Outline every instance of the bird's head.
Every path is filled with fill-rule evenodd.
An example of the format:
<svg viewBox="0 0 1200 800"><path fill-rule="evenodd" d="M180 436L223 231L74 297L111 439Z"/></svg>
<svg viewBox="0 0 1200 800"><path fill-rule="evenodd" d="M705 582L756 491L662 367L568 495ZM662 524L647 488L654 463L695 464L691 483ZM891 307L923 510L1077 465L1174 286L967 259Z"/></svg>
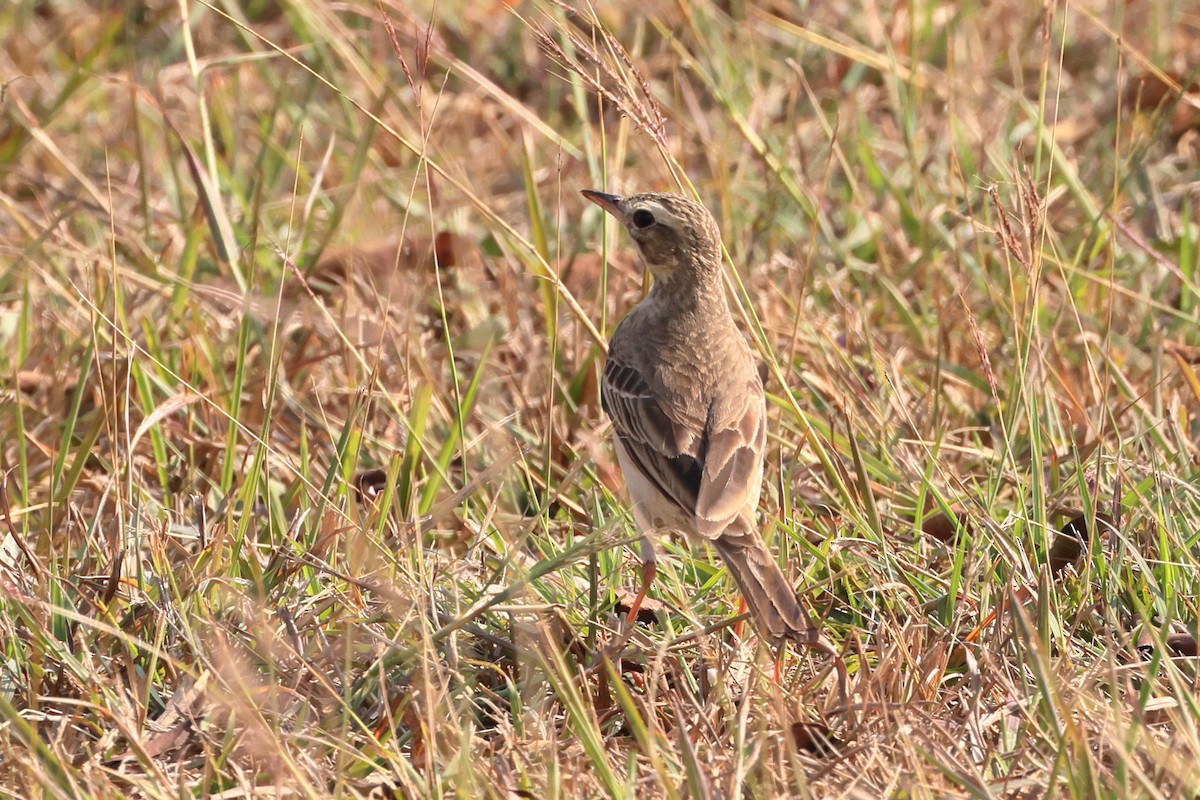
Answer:
<svg viewBox="0 0 1200 800"><path fill-rule="evenodd" d="M644 262L657 281L671 282L680 278L695 281L719 273L720 257L720 234L715 220L705 207L691 199L676 194L648 193L623 197L584 189L583 196L615 217L630 234Z"/></svg>

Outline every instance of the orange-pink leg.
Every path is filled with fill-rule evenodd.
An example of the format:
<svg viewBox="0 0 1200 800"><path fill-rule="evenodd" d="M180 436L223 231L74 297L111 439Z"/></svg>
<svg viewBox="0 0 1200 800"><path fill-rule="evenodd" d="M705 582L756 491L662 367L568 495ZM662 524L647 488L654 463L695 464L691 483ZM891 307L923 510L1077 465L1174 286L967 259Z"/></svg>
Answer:
<svg viewBox="0 0 1200 800"><path fill-rule="evenodd" d="M642 565L642 586L630 605L626 617L627 624L631 629L637 620L637 615L656 574L656 561L652 554L650 559L644 559Z"/></svg>
<svg viewBox="0 0 1200 800"><path fill-rule="evenodd" d="M744 629L746 620L742 619L736 623L733 629L733 633L739 642L743 641L744 637ZM748 609L748 605L743 595L739 600L738 610L735 616L742 616Z"/></svg>

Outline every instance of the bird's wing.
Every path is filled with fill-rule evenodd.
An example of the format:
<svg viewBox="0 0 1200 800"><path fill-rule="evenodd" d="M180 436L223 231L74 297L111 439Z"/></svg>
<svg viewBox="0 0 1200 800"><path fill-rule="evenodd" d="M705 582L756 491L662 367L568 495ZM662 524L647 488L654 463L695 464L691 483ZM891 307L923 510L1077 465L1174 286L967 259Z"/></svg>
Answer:
<svg viewBox="0 0 1200 800"><path fill-rule="evenodd" d="M764 398L761 380L752 370L742 385L731 385L710 406L705 435L706 444L702 478L695 508L697 534L711 538L720 536L734 519L756 504L761 487L762 466L766 435Z"/></svg>
<svg viewBox="0 0 1200 800"><path fill-rule="evenodd" d="M696 513L698 499L702 489L704 456L703 420L688 420L674 404L664 402L663 390L656 391L642 371L610 352L605 368L601 394L603 408L613 421L615 432L630 459L643 476L688 518Z"/></svg>

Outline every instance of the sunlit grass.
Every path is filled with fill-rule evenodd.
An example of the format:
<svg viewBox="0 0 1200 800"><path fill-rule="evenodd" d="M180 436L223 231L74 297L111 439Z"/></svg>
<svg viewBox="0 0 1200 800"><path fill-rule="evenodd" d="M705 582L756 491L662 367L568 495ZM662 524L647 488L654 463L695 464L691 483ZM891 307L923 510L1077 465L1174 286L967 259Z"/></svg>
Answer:
<svg viewBox="0 0 1200 800"><path fill-rule="evenodd" d="M885 13L871 4L607 4L598 9L532 4L186 4L116 7L15 2L2 10L0 151L0 458L2 462L0 759L5 796L114 796L713 797L1190 796L1200 783L1195 682L1200 372L1195 87L1197 20L1176 4L909 4ZM710 551L665 541L651 608L620 655L609 651L637 574L632 529L597 392L606 335L645 288L623 235L577 195L582 189L694 191L716 214L726 238L730 295L767 368L770 420L762 530L842 656L789 652L781 659L738 622L736 590Z"/></svg>

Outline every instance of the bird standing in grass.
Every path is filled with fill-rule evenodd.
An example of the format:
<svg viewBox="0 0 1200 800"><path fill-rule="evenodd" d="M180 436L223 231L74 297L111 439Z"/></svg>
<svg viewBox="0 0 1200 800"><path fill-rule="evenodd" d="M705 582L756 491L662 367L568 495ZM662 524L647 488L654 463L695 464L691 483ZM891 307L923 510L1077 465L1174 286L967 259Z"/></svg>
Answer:
<svg viewBox="0 0 1200 800"><path fill-rule="evenodd" d="M764 390L751 349L733 321L722 285L720 233L712 215L701 204L678 195L654 193L623 197L587 190L581 194L616 218L629 233L655 282L647 296L622 320L612 335L602 385L602 405L614 424L615 449L632 501L632 510L642 536L643 584L630 608L627 619L633 621L657 570L652 534L675 529L714 546L735 579L761 635L773 640L789 639L815 644L820 637L757 531L757 508L762 482L766 424Z"/></svg>

